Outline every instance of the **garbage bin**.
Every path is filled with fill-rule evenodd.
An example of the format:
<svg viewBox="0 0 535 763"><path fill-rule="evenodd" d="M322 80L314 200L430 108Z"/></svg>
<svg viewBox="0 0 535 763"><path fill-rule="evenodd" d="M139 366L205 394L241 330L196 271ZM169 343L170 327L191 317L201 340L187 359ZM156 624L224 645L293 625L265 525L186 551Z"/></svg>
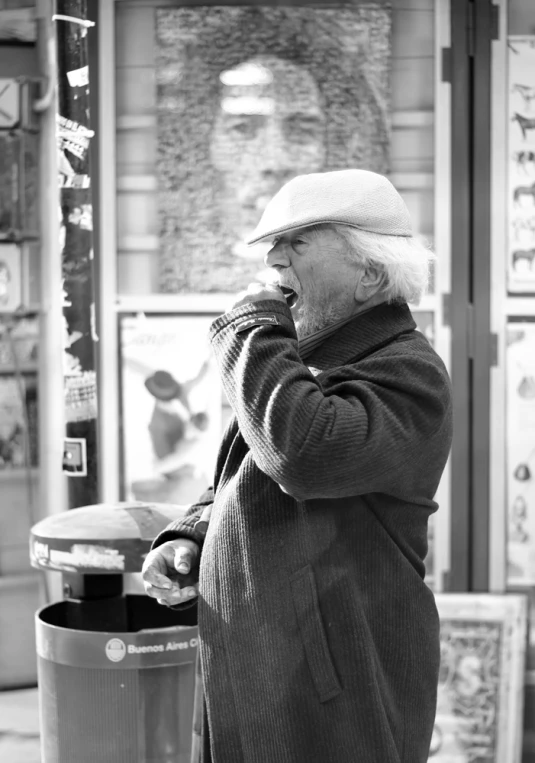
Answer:
<svg viewBox="0 0 535 763"><path fill-rule="evenodd" d="M124 594L124 574L138 572L155 536L171 521L183 515L184 507L161 504L123 503L83 507L44 519L31 529L30 554L33 567L62 572L65 599L45 606L36 613L36 634L41 732L42 763L189 763L190 756L197 645L196 607L179 612L164 607L144 594Z"/></svg>

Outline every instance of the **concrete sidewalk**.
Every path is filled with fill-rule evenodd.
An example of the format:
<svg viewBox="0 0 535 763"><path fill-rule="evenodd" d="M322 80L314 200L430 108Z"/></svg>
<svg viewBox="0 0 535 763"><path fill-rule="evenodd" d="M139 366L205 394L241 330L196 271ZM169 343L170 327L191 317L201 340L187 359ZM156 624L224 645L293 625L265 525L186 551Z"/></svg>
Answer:
<svg viewBox="0 0 535 763"><path fill-rule="evenodd" d="M39 729L38 694L37 688L0 691L0 761L7 763L41 763Z"/></svg>

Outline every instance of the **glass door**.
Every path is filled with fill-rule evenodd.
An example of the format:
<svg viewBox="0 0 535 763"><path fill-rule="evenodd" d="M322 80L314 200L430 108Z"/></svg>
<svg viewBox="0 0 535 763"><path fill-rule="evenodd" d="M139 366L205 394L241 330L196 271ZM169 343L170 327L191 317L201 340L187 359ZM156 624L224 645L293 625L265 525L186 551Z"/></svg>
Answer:
<svg viewBox="0 0 535 763"><path fill-rule="evenodd" d="M106 159L106 199L113 204L110 188L117 190L116 216L102 229L111 258L102 257L102 313L117 326L140 316L173 315L175 321L219 314L227 301L225 293L237 288L237 269L253 275L260 265L228 237L246 229L275 187L263 188L256 175L262 160L270 158L272 181L281 183L293 173L360 165L388 174L406 201L418 235L426 239L438 254L429 290L419 306L411 306L419 326L450 368L450 329L445 309L450 291L450 86L442 80L442 49L450 44L450 0L396 0L391 3L348 3L338 9L311 2L289 2L272 7L256 2L213 7L220 3L170 4L158 9L158 2L116 1L112 19L107 2L99 3L106 24L98 24L107 50L100 55L114 61L115 83L102 82L103 110L113 108L115 156ZM260 79L256 87L270 87L276 116L288 111L298 95L313 118L302 136L310 151L292 151L296 135L287 128L285 134L274 129L284 121L271 115L237 113L236 108L252 105L233 97L232 89L254 76ZM436 591L442 590L450 562L449 465L436 496L441 508L431 520L428 582ZM125 439L115 426L116 415L101 420L103 499L116 501L126 487L117 467L125 459ZM120 412L120 331L101 331L102 410ZM198 249L209 253L214 240L225 249L217 255L228 264L222 269L217 262L205 272L191 251L195 235ZM250 153L261 124L273 127L264 151ZM296 47L294 37L318 28L313 41ZM228 210L203 221L197 215L226 205ZM246 196L233 184L233 166L246 174L239 184ZM224 33L225 45L212 44L208 36ZM327 143L318 139L323 122L329 126ZM269 31L274 24L285 33L273 36ZM294 120L285 121L295 129L305 129ZM222 420L229 414L223 399Z"/></svg>

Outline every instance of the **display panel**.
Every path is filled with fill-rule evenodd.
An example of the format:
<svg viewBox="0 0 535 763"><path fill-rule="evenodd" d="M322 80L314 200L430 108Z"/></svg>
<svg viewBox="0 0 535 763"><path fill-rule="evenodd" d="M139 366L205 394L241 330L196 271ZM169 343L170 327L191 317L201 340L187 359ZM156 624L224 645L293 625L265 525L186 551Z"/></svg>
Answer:
<svg viewBox="0 0 535 763"><path fill-rule="evenodd" d="M208 332L213 316L163 315L121 316L120 335L122 410L123 493L125 499L181 504L194 503L211 483L217 450L222 432L222 394L214 361L208 339Z"/></svg>

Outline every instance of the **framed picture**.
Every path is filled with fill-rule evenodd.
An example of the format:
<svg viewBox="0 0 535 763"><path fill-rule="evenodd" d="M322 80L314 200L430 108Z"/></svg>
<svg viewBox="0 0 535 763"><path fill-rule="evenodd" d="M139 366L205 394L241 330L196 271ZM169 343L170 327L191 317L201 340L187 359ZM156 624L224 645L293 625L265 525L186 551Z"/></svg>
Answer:
<svg viewBox="0 0 535 763"><path fill-rule="evenodd" d="M12 80L1 78L0 81L0 129L6 130L14 128L19 121L20 109L20 87L18 82L12 78Z"/></svg>
<svg viewBox="0 0 535 763"><path fill-rule="evenodd" d="M0 11L0 40L9 42L18 41L25 43L32 43L36 41L37 37L37 24L32 7L9 9L4 9L4 5Z"/></svg>
<svg viewBox="0 0 535 763"><path fill-rule="evenodd" d="M295 175L359 166L385 174L389 168L391 10L382 3L369 2L364 6L348 4L335 7L229 6L166 8L156 9L156 58L158 154L157 161L160 254L159 287L161 292L190 293L236 292L261 275L267 245L261 243L249 249L244 242L255 228L269 199Z"/></svg>
<svg viewBox="0 0 535 763"><path fill-rule="evenodd" d="M39 225L38 210L38 170L39 140L37 134L23 131L0 131L0 241L12 241L19 240L21 236L25 238L38 238Z"/></svg>
<svg viewBox="0 0 535 763"><path fill-rule="evenodd" d="M524 320L519 322L510 321L507 326L506 341L506 453L507 547L507 587L535 586L535 321Z"/></svg>
<svg viewBox="0 0 535 763"><path fill-rule="evenodd" d="M460 594L437 594L436 600L441 622L441 661L436 718L429 759L430 763L520 763L522 738L523 692L527 622L527 603L525 597L518 595Z"/></svg>
<svg viewBox="0 0 535 763"><path fill-rule="evenodd" d="M7 469L31 466L36 466L38 457L37 426L37 375L24 373L18 378L12 374L0 374L0 471Z"/></svg>
<svg viewBox="0 0 535 763"><path fill-rule="evenodd" d="M215 315L120 315L121 418L122 424L123 499L145 500L177 504L193 503L211 483L222 430L222 392L208 339L208 329Z"/></svg>
<svg viewBox="0 0 535 763"><path fill-rule="evenodd" d="M37 317L27 315L15 318L10 314L0 317L0 374L13 373L18 365L23 372L29 369L36 372L37 368L39 341L39 322ZM0 255L3 248L0 244Z"/></svg>
<svg viewBox="0 0 535 763"><path fill-rule="evenodd" d="M510 36L508 40L509 110L509 127L508 136L509 158L509 233L508 291L512 293L535 293L535 119L533 115L533 107L535 100L535 36L524 37Z"/></svg>

